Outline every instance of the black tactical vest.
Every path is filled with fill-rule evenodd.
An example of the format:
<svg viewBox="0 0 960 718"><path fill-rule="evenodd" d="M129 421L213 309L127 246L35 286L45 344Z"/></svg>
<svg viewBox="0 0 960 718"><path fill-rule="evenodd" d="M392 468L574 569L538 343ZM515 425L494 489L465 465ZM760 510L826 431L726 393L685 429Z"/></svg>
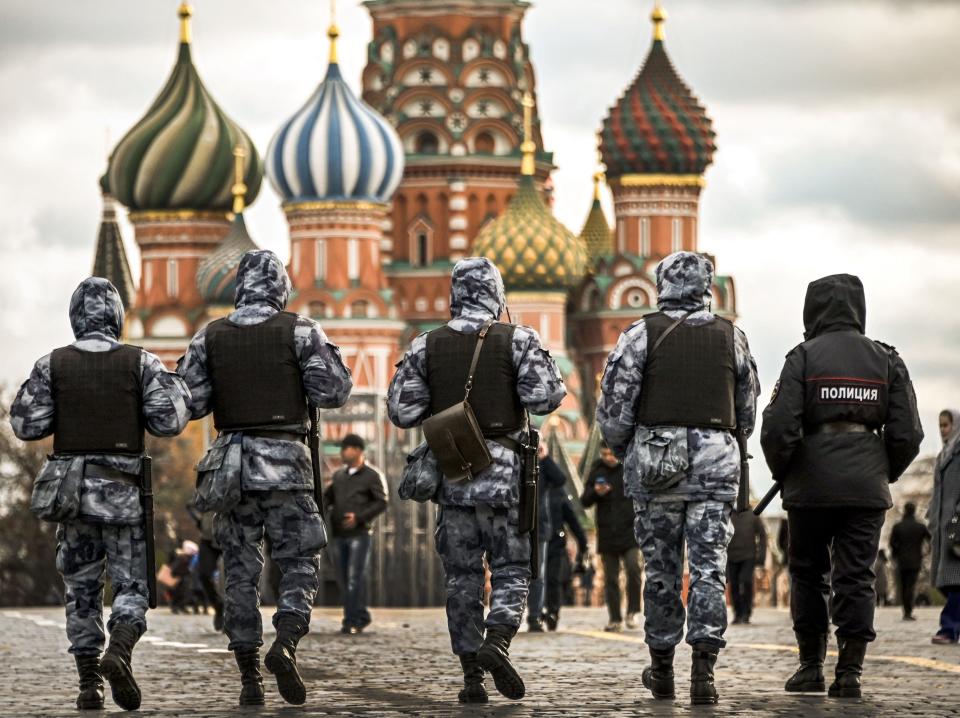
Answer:
<svg viewBox="0 0 960 718"><path fill-rule="evenodd" d="M659 338L675 321L665 314L658 312L645 317L648 353L643 378L637 421L646 426L689 426L733 430L736 426L735 398L736 378L736 363L733 324L719 317L709 323L697 325L682 323L665 339L653 354L649 353Z"/></svg>
<svg viewBox="0 0 960 718"><path fill-rule="evenodd" d="M120 345L111 351L101 352L84 351L71 346L55 349L51 356L51 373L52 393L55 404L54 429L54 452L94 454L142 453L144 446L141 375L141 349L133 346Z"/></svg>
<svg viewBox="0 0 960 718"><path fill-rule="evenodd" d="M855 331L827 332L804 343L805 377L804 425L808 431L823 423L836 422L861 423L875 429L882 427L886 421L889 384L889 352L881 345Z"/></svg>
<svg viewBox="0 0 960 718"><path fill-rule="evenodd" d="M513 365L512 342L514 325L495 322L487 333L480 356L469 401L485 436L503 436L524 426L524 411L516 390L517 376ZM469 368L478 337L477 333L462 333L445 326L429 332L427 336L427 370L432 415L463 401Z"/></svg>
<svg viewBox="0 0 960 718"><path fill-rule="evenodd" d="M210 323L206 335L207 367L213 383L212 401L215 427L219 431L231 431L306 422L307 410L300 366L295 346L294 333L297 314L280 312L267 320L255 325L240 326L222 318Z"/></svg>

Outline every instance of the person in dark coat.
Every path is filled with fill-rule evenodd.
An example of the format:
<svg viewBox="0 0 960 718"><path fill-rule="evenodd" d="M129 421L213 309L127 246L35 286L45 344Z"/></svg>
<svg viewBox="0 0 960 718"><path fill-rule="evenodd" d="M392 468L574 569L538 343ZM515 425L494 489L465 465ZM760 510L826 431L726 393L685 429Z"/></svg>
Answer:
<svg viewBox="0 0 960 718"><path fill-rule="evenodd" d="M890 605L888 573L888 566L889 562L885 550L879 550L877 560L874 567L874 572L876 576L875 585L876 598L877 606L881 607Z"/></svg>
<svg viewBox="0 0 960 718"><path fill-rule="evenodd" d="M923 435L908 369L894 348L865 337L866 302L862 282L853 275L832 275L809 284L803 313L805 341L790 351L763 417L761 444L773 477L783 485L783 505L788 513L790 540L791 609L802 665L784 687L789 691L824 691L823 669L830 618L829 599L833 593L832 615L839 647L836 677L828 692L835 697L861 697L860 679L867 645L877 637L874 629L875 595L873 570L886 511L892 506L889 484L897 480L918 453Z"/></svg>
<svg viewBox="0 0 960 718"><path fill-rule="evenodd" d="M324 495L324 501L329 511L333 536L333 557L339 573L344 600L344 613L341 632L355 636L369 625L372 619L366 604L366 572L372 545L372 528L375 518L387 509L387 487L382 476L364 461L365 441L357 434L348 434L341 440L341 458L344 465L336 471Z"/></svg>
<svg viewBox="0 0 960 718"><path fill-rule="evenodd" d="M749 623L752 614L754 597L754 572L757 567L763 567L766 559L767 539L766 532L761 518L749 510L734 513L732 518L735 533L728 547L727 579L730 586L734 613L733 624Z"/></svg>
<svg viewBox="0 0 960 718"><path fill-rule="evenodd" d="M891 555L897 566L897 572L899 595L903 612L903 619L909 621L915 620L913 613L917 580L922 565L924 544L932 538L927 528L916 519L916 505L911 502L904 505L904 518L893 527L890 540Z"/></svg>
<svg viewBox="0 0 960 718"><path fill-rule="evenodd" d="M940 617L940 628L931 641L936 644L956 643L960 637L960 556L947 536L951 520L960 508L960 412L953 409L941 412L939 419L939 429L944 446L937 458L934 480L934 490L927 516L929 529L932 535L931 558L931 583L946 596L947 600Z"/></svg>
<svg viewBox="0 0 960 718"><path fill-rule="evenodd" d="M642 572L639 556L639 548L633 531L634 513L633 501L625 495L622 464L605 442L601 446L599 459L590 470L581 498L582 504L586 509L596 505L597 551L601 557L604 573L604 590L609 619L606 631L621 631L623 626L620 584L621 562L626 573L627 605L627 628L636 629L641 606Z"/></svg>
<svg viewBox="0 0 960 718"><path fill-rule="evenodd" d="M545 610L543 619L550 631L555 631L558 625L560 608L563 602L564 578L570 575L569 558L567 554L567 528L573 533L577 543L577 564L582 564L587 550L587 536L575 512L571 499L566 490L566 476L553 459L548 456L540 461L541 475L540 489L547 492L547 503L550 513L551 536L548 545Z"/></svg>

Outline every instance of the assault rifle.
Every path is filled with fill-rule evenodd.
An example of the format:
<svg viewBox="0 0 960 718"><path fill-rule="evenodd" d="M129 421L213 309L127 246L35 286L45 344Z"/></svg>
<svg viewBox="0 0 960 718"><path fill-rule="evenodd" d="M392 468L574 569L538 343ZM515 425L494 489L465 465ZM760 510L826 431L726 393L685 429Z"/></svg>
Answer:
<svg viewBox="0 0 960 718"><path fill-rule="evenodd" d="M146 576L148 592L148 607L154 610L157 606L156 561L154 527L154 514L152 480L152 457L145 455L141 459L141 480L140 484L141 504L143 509L144 521Z"/></svg>
<svg viewBox="0 0 960 718"><path fill-rule="evenodd" d="M540 473L538 453L540 441L540 432L528 423L527 441L521 445L521 473L519 519L519 534L528 533L530 537L531 553L531 579L538 579L540 561L539 552L538 501L539 477Z"/></svg>

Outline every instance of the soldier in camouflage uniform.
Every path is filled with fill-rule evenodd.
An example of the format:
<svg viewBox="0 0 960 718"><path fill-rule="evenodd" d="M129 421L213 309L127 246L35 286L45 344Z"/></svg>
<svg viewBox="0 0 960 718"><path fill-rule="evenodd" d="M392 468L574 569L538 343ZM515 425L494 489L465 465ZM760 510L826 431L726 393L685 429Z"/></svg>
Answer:
<svg viewBox="0 0 960 718"><path fill-rule="evenodd" d="M138 709L142 697L130 667L132 648L146 629L148 598L143 517L138 486L141 464L140 453L62 453L51 454L43 466L32 498L35 510L45 489L58 494L75 471L80 473L78 505L73 516L62 520L58 529L57 565L65 584L67 634L80 676L79 709L103 708L103 675L109 679L114 700L124 709ZM157 436L175 436L185 428L189 416L187 406L189 393L179 376L166 370L159 358L146 351L129 347L136 373L131 385L141 388L137 399L144 429ZM115 353L120 350L124 311L118 291L108 280L92 276L82 282L72 295L69 313L76 341L70 346L89 358L88 353ZM57 414L67 411L61 391L65 376L54 376L52 358L61 349L38 360L11 407L11 422L15 435L22 440L38 440L56 433L61 437L72 427L57 425ZM110 644L101 663L100 656L105 641L102 612L105 569L112 583L113 601L109 622ZM79 406L95 424L96 406ZM110 383L111 376L100 383Z"/></svg>
<svg viewBox="0 0 960 718"><path fill-rule="evenodd" d="M223 552L225 575L224 625L242 675L241 705L263 705L264 697L258 649L263 644L258 585L264 562L262 547L265 532L271 542L272 558L282 573L274 622L278 635L264 661L267 668L275 675L281 696L289 703L303 704L307 696L296 665L295 652L299 640L308 632L312 606L319 584L319 553L327 542L326 530L314 497L311 458L306 443L306 403L324 408L340 407L348 400L353 381L337 346L329 341L319 324L308 318L283 312L292 288L284 267L276 255L263 249L245 253L237 272L236 309L222 323L213 322L195 335L177 369L193 393L190 408L193 420L212 413L219 427L218 401L242 401L285 367L268 363L258 366L246 385L232 385L218 378L211 351L211 332L228 326L236 330L242 337L286 321L292 326L292 339L281 331L266 335L268 344L289 340L294 389L299 392L299 413L287 423L271 423L266 430L222 430L201 465L218 456L231 460L226 448L240 442L241 450L235 471L241 476L242 498L232 510L217 515L214 534Z"/></svg>
<svg viewBox="0 0 960 718"><path fill-rule="evenodd" d="M462 702L486 702L487 695L483 685L484 669L492 674L498 691L514 700L524 696L524 684L509 661L507 649L520 624L531 578L529 536L518 535L520 462L519 454L494 440L486 440L494 463L469 481L443 481L440 490L436 546L444 565L447 585L447 613L453 653L460 657L466 684L458 699ZM506 307L503 281L495 265L485 258L467 258L456 263L452 276L449 329L464 336L476 335L486 322L500 318ZM507 349L517 396L521 407L539 416L554 411L567 393L558 368L531 328L516 326ZM400 428L415 428L431 415L431 383L428 368L428 333L417 337L398 368L388 392L388 412L392 422ZM484 620L484 555L490 566L492 591L489 612ZM439 470L428 449L422 445L415 453L426 452L424 462L440 481ZM521 438L522 430L509 435L515 441ZM466 375L466 366L458 368Z"/></svg>
<svg viewBox="0 0 960 718"><path fill-rule="evenodd" d="M681 599L684 542L687 546L690 575L687 641L694 648L691 696L694 703L716 703L713 670L727 624L724 594L727 545L732 536L731 510L738 491L740 460L734 429L750 434L754 427L759 382L745 334L710 311L713 265L704 255L680 251L664 259L656 269L659 314L646 316L625 330L607 360L597 417L603 436L616 455L624 461L626 492L635 500L635 532L646 562L645 631L653 665L644 671L643 681L657 699L674 696L673 667L674 647L683 639L684 609ZM700 369L719 379L697 387L697 376L683 378L680 384L694 387L688 411L696 414L701 394L705 401L714 386L726 385L718 402L727 409L723 418L711 417L695 425L670 419L645 424L644 413L658 414L645 403L660 389L650 377L653 325L659 337L672 334L664 328L683 318L671 340L686 360L699 354L682 347L683 332L712 333L725 349ZM671 412L670 402L681 394L672 384L662 396L659 413L663 418L684 413ZM673 347L665 337L658 348L662 376L687 361L673 361L673 367L662 366Z"/></svg>

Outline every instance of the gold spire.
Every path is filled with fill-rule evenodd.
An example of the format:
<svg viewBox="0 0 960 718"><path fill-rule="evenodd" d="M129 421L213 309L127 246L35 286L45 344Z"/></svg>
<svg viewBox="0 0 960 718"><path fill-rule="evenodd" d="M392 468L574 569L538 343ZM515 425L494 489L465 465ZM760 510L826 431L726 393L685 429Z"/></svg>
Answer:
<svg viewBox="0 0 960 718"><path fill-rule="evenodd" d="M593 199L598 202L601 198L601 190L600 188L601 184L604 180L604 173L601 171L597 171L593 176L594 190L594 194Z"/></svg>
<svg viewBox="0 0 960 718"><path fill-rule="evenodd" d="M533 139L533 115L534 101L532 96L529 92L525 92L522 102L524 110L524 132L523 141L520 148L522 153L521 174L525 176L533 176L535 173L535 161L536 145Z"/></svg>
<svg viewBox="0 0 960 718"><path fill-rule="evenodd" d="M330 47L329 60L330 64L338 64L337 44L337 40L340 34L336 21L336 0L330 0L330 15L331 13L330 25L327 33L330 40Z"/></svg>
<svg viewBox="0 0 960 718"><path fill-rule="evenodd" d="M233 213L236 215L243 212L245 205L245 195L248 189L244 182L244 168L246 153L242 146L237 145L233 153L235 160L234 175L235 181L231 188L233 196Z"/></svg>
<svg viewBox="0 0 960 718"><path fill-rule="evenodd" d="M665 38L664 24L668 17L667 13L661 4L659 0L656 0L655 7L651 15L651 20L654 25L654 32L653 37L655 41L663 41Z"/></svg>
<svg viewBox="0 0 960 718"><path fill-rule="evenodd" d="M178 15L180 19L180 42L183 44L191 44L191 28L190 19L193 13L193 6L184 0L179 7L178 11Z"/></svg>

